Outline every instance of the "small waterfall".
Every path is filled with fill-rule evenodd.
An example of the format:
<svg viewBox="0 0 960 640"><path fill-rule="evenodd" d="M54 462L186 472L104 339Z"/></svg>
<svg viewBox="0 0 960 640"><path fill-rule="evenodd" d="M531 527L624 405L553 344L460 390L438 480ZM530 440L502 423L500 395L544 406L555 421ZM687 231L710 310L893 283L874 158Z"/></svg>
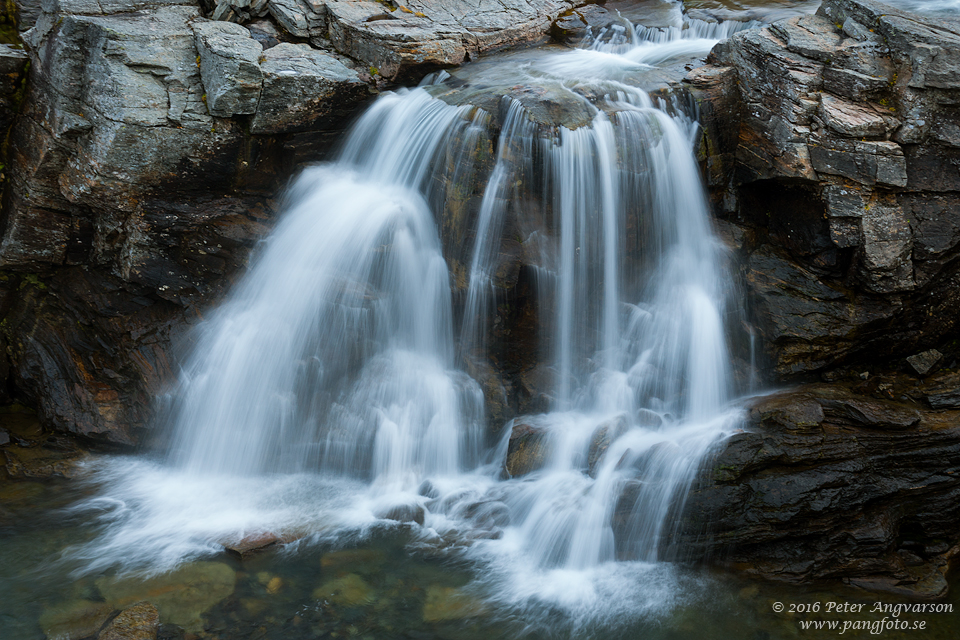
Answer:
<svg viewBox="0 0 960 640"><path fill-rule="evenodd" d="M187 364L173 421L175 433L172 457L176 463L194 472L247 474L316 470L378 478L400 476L415 469L424 474L451 474L474 466L480 454L481 394L475 382L453 368L454 357L449 276L427 197L435 160L452 136L478 125L468 120L469 109L450 107L419 90L386 96L365 113L336 166L307 169L290 189L288 210L240 288L203 328L194 357Z"/></svg>
<svg viewBox="0 0 960 640"><path fill-rule="evenodd" d="M495 592L504 601L550 598L555 583L569 590L558 599L570 603L585 594L583 577L626 561L647 565L659 561L673 521L704 455L737 421L723 325L730 294L719 242L714 238L692 150L695 124L672 103L631 85L629 74L679 57L704 54L722 36L746 27L689 22L684 29L653 30L626 26L600 36L581 50L547 54L522 69L531 84L548 83L592 117L578 128L537 124L518 99L501 98L497 139L492 139L491 115L471 106L450 106L423 87L384 94L353 127L337 163L307 168L289 189L285 214L233 294L200 328L195 351L186 364L170 416L171 447L167 464L135 472L151 481L129 483L130 466L102 474L110 497L91 502L112 524L98 550L78 553L99 568L136 556L161 567L212 551L220 542L254 532L338 537L379 523L392 505L404 504L424 515L415 542L430 549L454 549L502 579ZM508 217L523 213L524 199L536 197L545 212L542 226L520 240L539 253L540 315L551 405L544 415L516 417L497 441L486 433L482 388L464 372L466 360L486 358L488 328L495 313L498 251ZM483 184L465 278L460 336L455 340L453 277L444 256L437 223L457 188ZM537 469L519 478L502 478L510 428L522 422L542 437L544 456ZM485 160L477 150L489 147L496 153Z"/></svg>

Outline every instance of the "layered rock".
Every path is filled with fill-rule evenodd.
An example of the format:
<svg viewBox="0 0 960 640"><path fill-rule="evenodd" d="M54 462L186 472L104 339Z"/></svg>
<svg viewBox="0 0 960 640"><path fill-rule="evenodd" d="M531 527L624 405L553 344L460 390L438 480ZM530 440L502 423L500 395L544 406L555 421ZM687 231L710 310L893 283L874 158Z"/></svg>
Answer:
<svg viewBox="0 0 960 640"><path fill-rule="evenodd" d="M893 402L875 391L843 385L813 385L753 402L744 432L732 436L703 470L700 486L688 496L684 517L671 541L696 557L707 557L763 577L791 581L838 578L864 587L934 598L947 593L945 574L960 542L960 414L956 410L934 411L913 402Z"/></svg>
<svg viewBox="0 0 960 640"><path fill-rule="evenodd" d="M956 333L957 286L955 212L960 185L947 167L960 151L955 110L960 87L954 51L960 35L960 23L946 19L927 19L869 0L825 0L816 15L792 18L761 29L742 32L714 48L707 66L694 70L686 79L701 107L706 133L701 151L717 211L744 230L727 233L741 262L743 280L775 378L814 373L849 364L883 364L950 341Z"/></svg>

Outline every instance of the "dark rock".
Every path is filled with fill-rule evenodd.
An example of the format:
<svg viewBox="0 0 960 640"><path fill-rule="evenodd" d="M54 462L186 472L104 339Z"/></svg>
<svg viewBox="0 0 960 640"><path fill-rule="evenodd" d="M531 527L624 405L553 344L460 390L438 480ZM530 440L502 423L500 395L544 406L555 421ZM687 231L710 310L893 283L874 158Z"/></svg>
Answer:
<svg viewBox="0 0 960 640"><path fill-rule="evenodd" d="M424 524L425 514L424 508L418 504L404 504L397 505L381 513L378 517L386 520L390 520L402 523L415 523L422 526Z"/></svg>
<svg viewBox="0 0 960 640"><path fill-rule="evenodd" d="M845 579L860 581L866 586L930 597L942 593L944 561L940 543L957 544L960 518L960 429L954 412L928 412L909 405L863 397L838 384L812 386L756 401L745 432L730 436L705 470L698 486L689 494L675 541L694 555L708 554L758 575L778 580ZM904 549L923 562L904 562ZM804 424L802 429L784 429L784 422ZM822 419L817 422L817 404L822 408Z"/></svg>
<svg viewBox="0 0 960 640"><path fill-rule="evenodd" d="M931 349L921 353L910 356L906 359L907 362L916 373L921 376L925 376L929 373L940 363L944 355L935 349Z"/></svg>
<svg viewBox="0 0 960 640"><path fill-rule="evenodd" d="M505 466L506 472L514 478L538 470L543 467L549 454L549 437L546 425L542 423L542 418L538 416L522 416L514 419L511 429Z"/></svg>
<svg viewBox="0 0 960 640"><path fill-rule="evenodd" d="M597 427L591 439L587 458L588 472L591 477L596 477L600 463L611 443L621 436L627 429L628 424L626 415L620 415L605 421Z"/></svg>
<svg viewBox="0 0 960 640"><path fill-rule="evenodd" d="M954 219L952 203L960 185L960 173L946 168L960 160L954 140L960 142L960 129L953 105L960 99L950 49L959 37L957 23L917 16L868 0L824 0L817 15L792 18L761 29L741 32L715 47L705 67L692 71L685 80L699 105L704 132L699 149L713 204L751 240L738 248L752 314L774 377L779 379L825 371L854 361L904 358L951 340L957 306L945 284L954 279L954 258L960 250L960 226ZM926 306L927 318L921 318L919 306ZM932 303L945 295L951 302Z"/></svg>
<svg viewBox="0 0 960 640"><path fill-rule="evenodd" d="M933 409L960 409L960 373L952 372L945 372L928 378L924 387L923 392L927 401Z"/></svg>
<svg viewBox="0 0 960 640"><path fill-rule="evenodd" d="M19 106L17 98L22 96L22 87L23 73L28 61L28 56L24 51L5 44L0 44L0 132L6 133L13 121L16 111ZM4 182L0 178L0 183Z"/></svg>
<svg viewBox="0 0 960 640"><path fill-rule="evenodd" d="M141 602L125 609L104 628L97 637L97 640L156 640L160 624L160 617L157 607L147 602Z"/></svg>

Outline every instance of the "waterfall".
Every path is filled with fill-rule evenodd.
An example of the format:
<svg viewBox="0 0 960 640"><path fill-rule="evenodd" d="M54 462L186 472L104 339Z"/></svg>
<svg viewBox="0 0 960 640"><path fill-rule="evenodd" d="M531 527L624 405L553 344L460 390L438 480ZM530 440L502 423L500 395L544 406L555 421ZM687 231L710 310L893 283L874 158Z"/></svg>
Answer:
<svg viewBox="0 0 960 640"><path fill-rule="evenodd" d="M201 326L169 411L170 451L163 463L122 463L102 472L103 494L90 502L110 523L103 541L75 553L96 568L142 560L156 571L218 548L218 543L256 533L329 540L387 524L396 505L418 513L414 546L457 551L502 578L499 599L544 598L557 583L577 594L583 576L607 567L646 566L663 559L672 525L704 454L738 422L723 323L731 297L721 246L714 236L692 149L696 124L672 101L651 96L630 82L630 73L705 52L720 38L748 25L689 23L684 28L650 29L617 24L578 50L545 53L519 70L530 84L549 83L591 117L581 127L535 122L521 100L503 96L496 114L439 100L445 73L432 86L386 93L354 124L337 162L306 168L288 190L284 214L235 291ZM535 259L548 410L487 429L482 387L465 372L467 360L486 358L489 326L496 311L498 250L507 223L533 197L543 209L543 223L521 240ZM463 275L451 274L438 226L444 209L472 184L482 185ZM511 429L522 425L536 433L545 453L534 469L518 478L503 477ZM463 276L461 302L450 293L456 278Z"/></svg>

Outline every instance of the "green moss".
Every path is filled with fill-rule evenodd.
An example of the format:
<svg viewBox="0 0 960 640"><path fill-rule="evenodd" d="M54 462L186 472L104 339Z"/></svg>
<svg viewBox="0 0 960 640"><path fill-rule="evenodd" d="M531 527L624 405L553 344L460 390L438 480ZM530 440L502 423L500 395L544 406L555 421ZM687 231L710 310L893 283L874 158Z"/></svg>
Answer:
<svg viewBox="0 0 960 640"><path fill-rule="evenodd" d="M17 8L14 0L0 0L0 43L12 45L21 45L17 25Z"/></svg>
<svg viewBox="0 0 960 640"><path fill-rule="evenodd" d="M20 286L20 290L28 286L32 286L42 291L47 290L47 286L36 274L27 274L22 276Z"/></svg>

